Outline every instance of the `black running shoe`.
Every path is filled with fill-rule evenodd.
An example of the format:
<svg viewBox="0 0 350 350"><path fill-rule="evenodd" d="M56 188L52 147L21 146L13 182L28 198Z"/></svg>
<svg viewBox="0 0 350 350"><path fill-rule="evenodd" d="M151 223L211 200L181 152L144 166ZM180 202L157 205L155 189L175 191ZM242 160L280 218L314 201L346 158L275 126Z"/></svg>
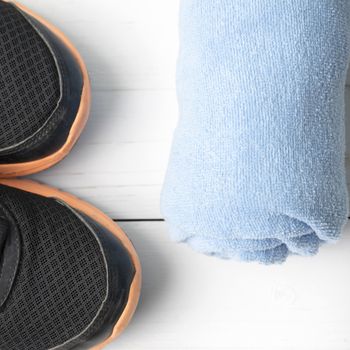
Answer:
<svg viewBox="0 0 350 350"><path fill-rule="evenodd" d="M0 180L0 350L32 350L101 349L112 340L125 328L132 316L137 304L140 292L141 274L140 264L134 248L122 230L110 219L94 207L66 193L28 180Z"/></svg>
<svg viewBox="0 0 350 350"><path fill-rule="evenodd" d="M87 71L82 59L77 51L65 36L59 30L43 19L21 5L0 0L0 176L5 177L25 175L43 170L55 164L68 154L79 136L87 120L90 104L90 86Z"/></svg>

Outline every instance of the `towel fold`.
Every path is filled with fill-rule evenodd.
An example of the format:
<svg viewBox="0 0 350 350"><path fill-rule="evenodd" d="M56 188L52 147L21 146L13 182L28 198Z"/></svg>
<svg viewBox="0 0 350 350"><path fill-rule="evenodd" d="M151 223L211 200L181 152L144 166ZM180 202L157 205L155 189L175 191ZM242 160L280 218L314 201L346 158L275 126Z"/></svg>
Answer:
<svg viewBox="0 0 350 350"><path fill-rule="evenodd" d="M177 80L180 116L174 139L167 173L162 193L161 206L173 239L180 242L186 242L195 250L211 255L269 264L283 262L290 253L307 256L316 254L321 243L337 241L348 214L344 158L345 154L344 93L350 46L350 2L346 0L234 0L182 0L180 15L180 49Z"/></svg>

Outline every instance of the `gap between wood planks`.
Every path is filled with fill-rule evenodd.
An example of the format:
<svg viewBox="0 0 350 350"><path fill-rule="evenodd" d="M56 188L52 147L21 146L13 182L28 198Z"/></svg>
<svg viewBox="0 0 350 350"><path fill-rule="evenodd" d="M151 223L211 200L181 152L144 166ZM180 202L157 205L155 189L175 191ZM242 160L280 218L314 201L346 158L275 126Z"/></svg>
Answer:
<svg viewBox="0 0 350 350"><path fill-rule="evenodd" d="M154 219L113 219L113 221L118 222L162 222L165 220L160 218L156 218Z"/></svg>

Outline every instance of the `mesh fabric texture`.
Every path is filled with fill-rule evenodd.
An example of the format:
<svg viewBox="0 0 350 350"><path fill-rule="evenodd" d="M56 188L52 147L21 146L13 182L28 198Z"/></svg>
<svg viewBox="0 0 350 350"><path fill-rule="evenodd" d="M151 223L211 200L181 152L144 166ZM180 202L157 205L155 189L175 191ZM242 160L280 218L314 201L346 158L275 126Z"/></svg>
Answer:
<svg viewBox="0 0 350 350"><path fill-rule="evenodd" d="M0 2L0 9L1 13L0 20L0 148L5 148L13 146L25 140L41 128L50 116L56 107L60 97L60 88L58 71L53 56L47 45L33 27L13 5Z"/></svg>
<svg viewBox="0 0 350 350"><path fill-rule="evenodd" d="M0 185L0 203L13 217L17 223L22 239L21 261L13 289L8 300L0 311L0 350L47 350L62 344L81 334L86 337L90 326L99 312L104 301L107 291L107 273L103 256L98 242L89 229L70 209L54 200ZM74 341L59 349L70 349L80 341Z"/></svg>

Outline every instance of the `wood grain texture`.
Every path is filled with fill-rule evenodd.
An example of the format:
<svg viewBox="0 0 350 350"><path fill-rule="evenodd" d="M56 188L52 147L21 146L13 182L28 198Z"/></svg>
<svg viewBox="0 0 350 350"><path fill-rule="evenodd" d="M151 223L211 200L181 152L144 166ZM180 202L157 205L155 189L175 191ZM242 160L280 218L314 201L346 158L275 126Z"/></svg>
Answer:
<svg viewBox="0 0 350 350"><path fill-rule="evenodd" d="M177 26L178 16L178 0L106 0L100 3L89 0L62 0L58 1L36 0L23 0L22 2L44 16L58 26L70 37L84 57L91 75L93 91L93 103L91 116L86 129L76 147L68 158L52 169L34 177L51 185L58 186L92 202L113 217L121 219L146 218L161 218L159 207L159 195L168 157L171 139L177 117L177 107L175 89L175 70L178 42ZM347 100L350 105L350 90L347 90Z"/></svg>
<svg viewBox="0 0 350 350"><path fill-rule="evenodd" d="M322 247L319 255L312 258L291 257L283 266L264 267L260 265L221 260L192 252L187 246L173 243L169 240L164 223L121 223L123 228L133 241L140 256L144 275L144 283L141 303L134 319L124 335L106 350L251 350L350 350L350 224L346 229L344 237L338 244Z"/></svg>

